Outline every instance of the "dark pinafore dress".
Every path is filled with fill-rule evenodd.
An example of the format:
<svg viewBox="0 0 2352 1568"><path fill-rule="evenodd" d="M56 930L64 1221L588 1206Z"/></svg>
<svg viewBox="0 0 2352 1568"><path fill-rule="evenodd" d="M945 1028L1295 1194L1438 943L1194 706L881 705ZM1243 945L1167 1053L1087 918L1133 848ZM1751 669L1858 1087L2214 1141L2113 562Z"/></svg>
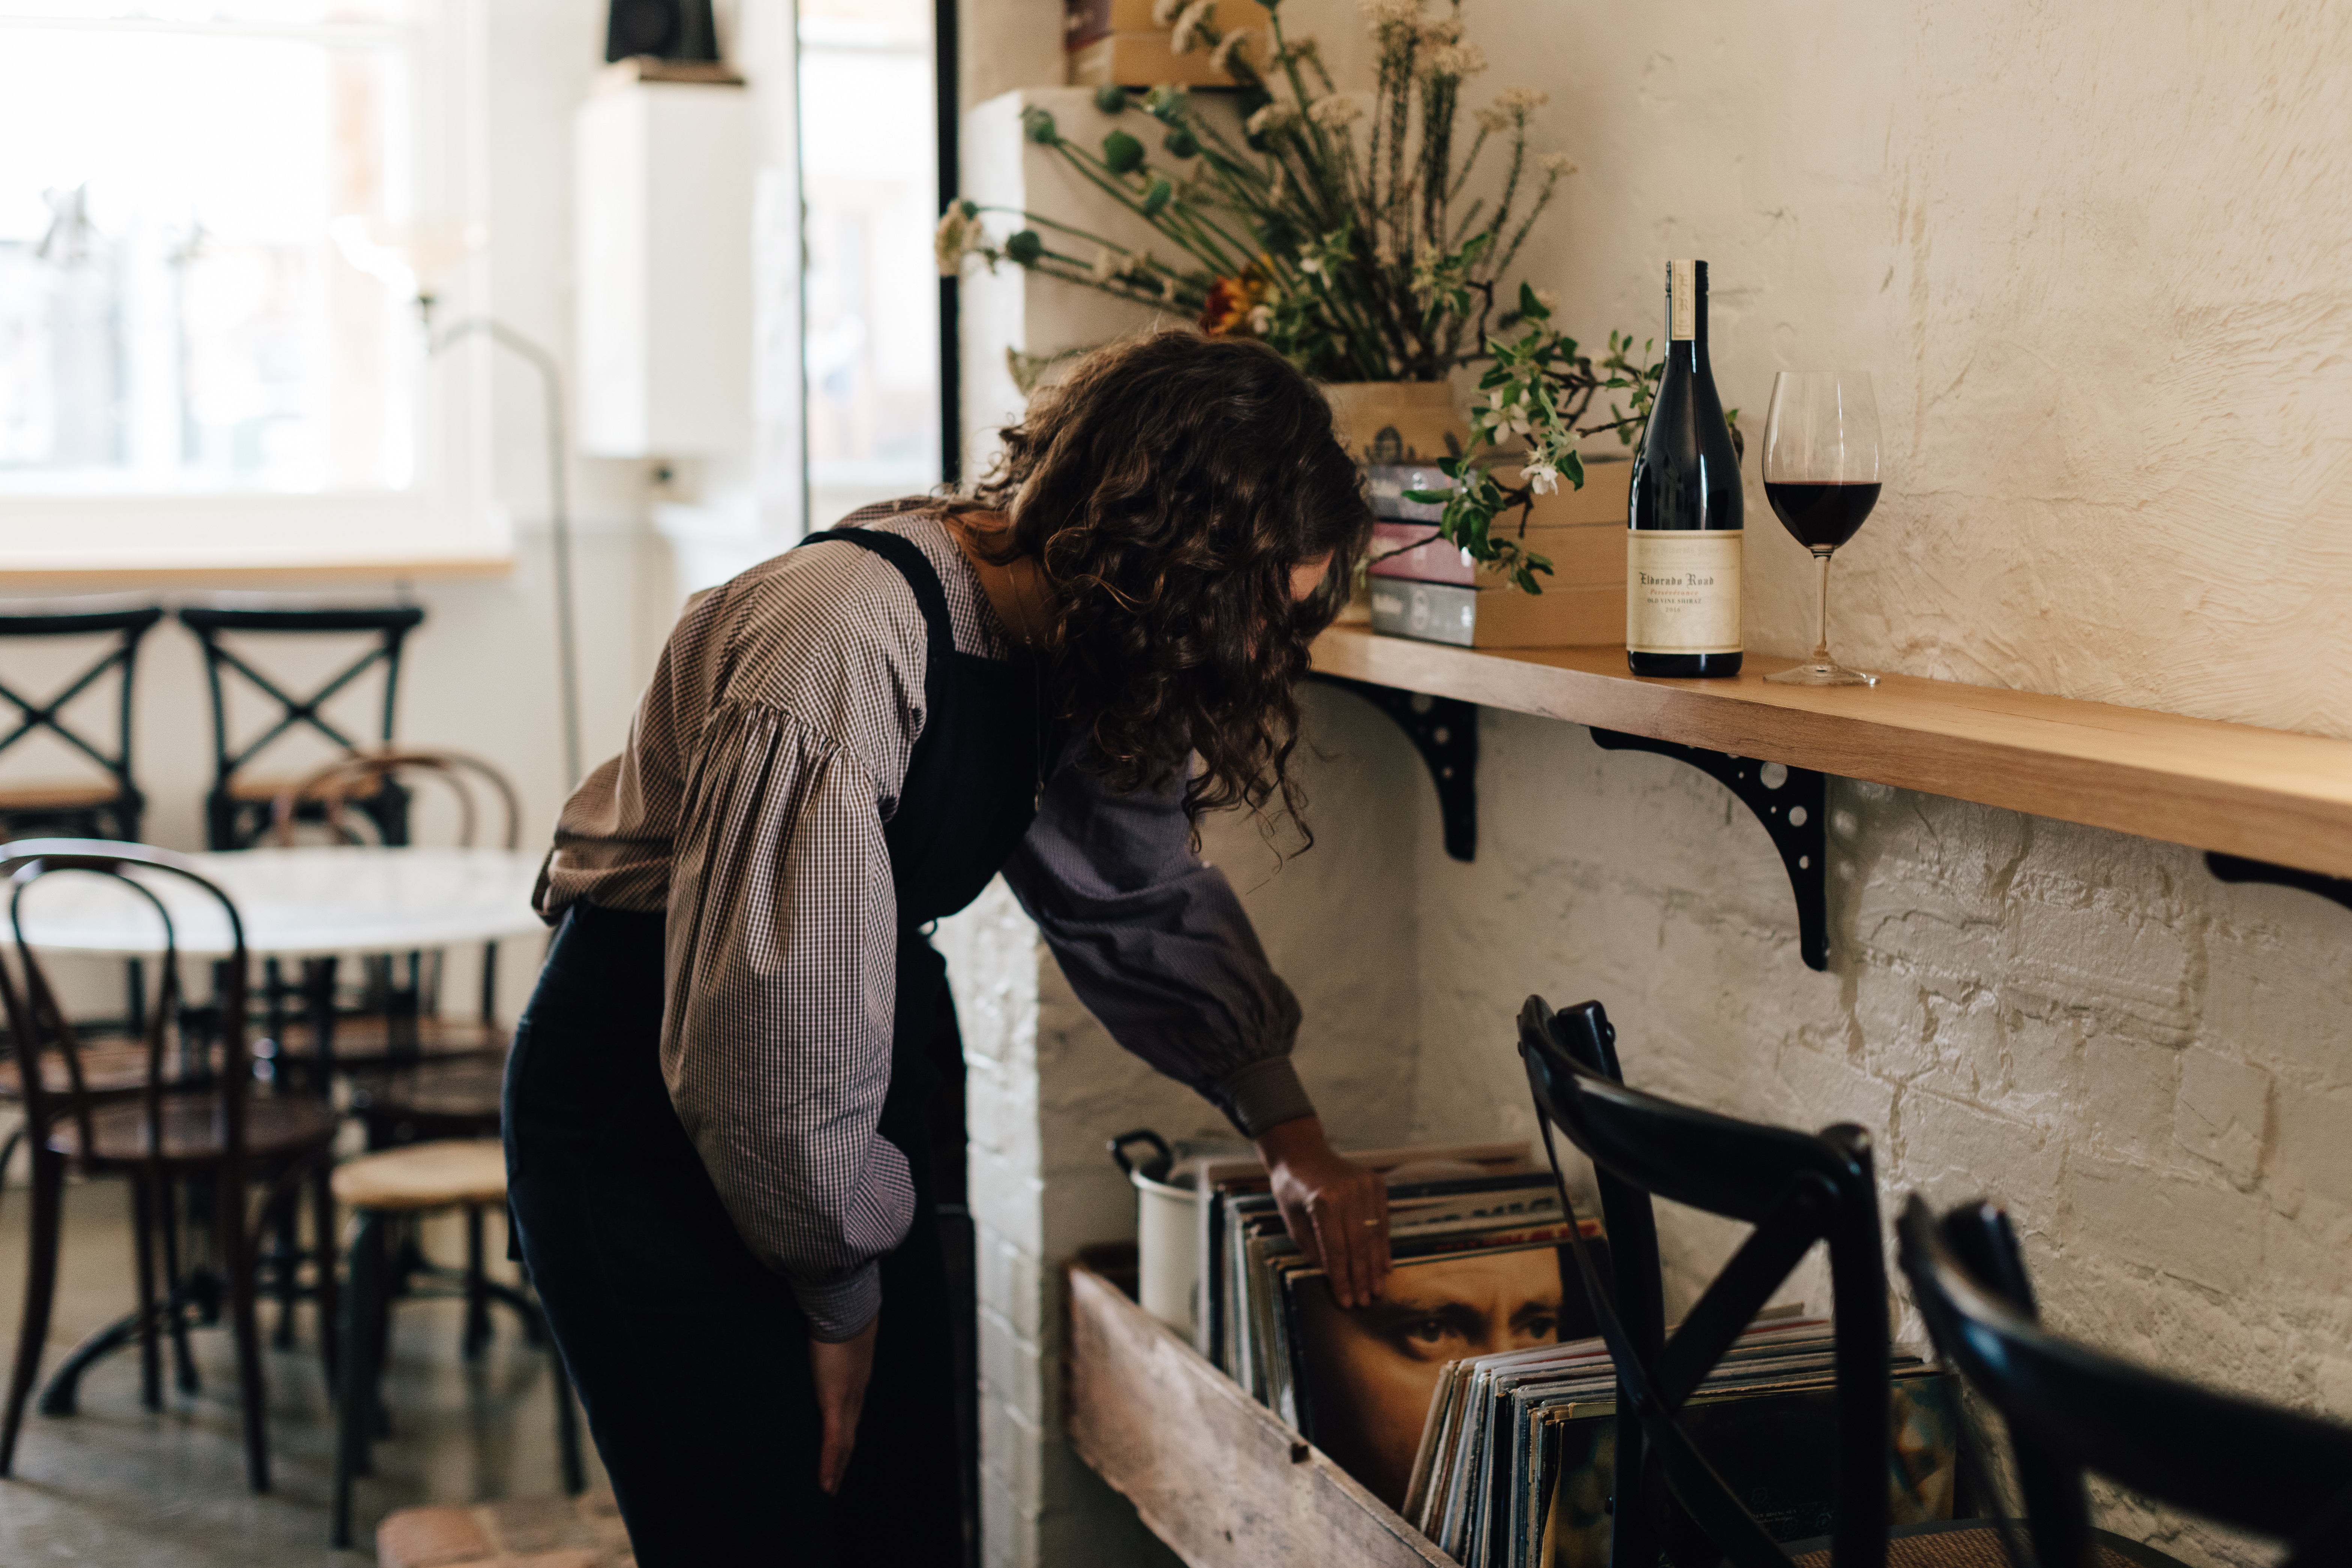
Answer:
<svg viewBox="0 0 2352 1568"><path fill-rule="evenodd" d="M664 1001L663 916L575 905L567 911L517 1036L508 1071L506 1124L511 1206L521 1247L614 1488L642 1568L881 1562L951 1564L962 1561L950 1297L936 1226L925 1105L938 1078L928 1058L946 973L923 928L972 901L1028 829L1041 784L1034 678L1027 668L956 652L942 584L920 549L898 534L838 529L805 540L872 550L893 563L912 587L928 627L924 721L887 835L899 925L891 1079L877 1130L904 1153L914 1178L918 1216L903 1243L881 1261L882 1309L874 1370L852 1463L839 1497L826 1498L815 1485L821 1429L809 1373L805 1322L784 1280L760 1264L740 1238L667 1099L657 1059Z"/></svg>

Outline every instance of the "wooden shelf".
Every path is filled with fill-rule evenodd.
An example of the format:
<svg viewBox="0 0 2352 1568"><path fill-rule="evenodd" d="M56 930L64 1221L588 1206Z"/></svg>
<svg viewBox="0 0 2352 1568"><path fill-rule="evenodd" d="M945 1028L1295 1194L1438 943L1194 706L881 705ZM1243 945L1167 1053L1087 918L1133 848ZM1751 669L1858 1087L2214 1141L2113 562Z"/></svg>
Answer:
<svg viewBox="0 0 2352 1568"><path fill-rule="evenodd" d="M1455 1562L1282 1422L1104 1277L1080 1263L1068 1268L1067 1431L1078 1457L1136 1505L1145 1524L1193 1568L1258 1568L1266 1563L1311 1568L1456 1568Z"/></svg>
<svg viewBox="0 0 2352 1568"><path fill-rule="evenodd" d="M1759 677L1795 661L1751 655L1735 680L1664 680L1630 676L1622 648L1605 647L1481 651L1373 635L1356 625L1328 630L1314 647L1318 673L1660 739L2342 877L2352 877L2352 742L2086 701L1890 675L1875 688L1805 689L1766 685Z"/></svg>

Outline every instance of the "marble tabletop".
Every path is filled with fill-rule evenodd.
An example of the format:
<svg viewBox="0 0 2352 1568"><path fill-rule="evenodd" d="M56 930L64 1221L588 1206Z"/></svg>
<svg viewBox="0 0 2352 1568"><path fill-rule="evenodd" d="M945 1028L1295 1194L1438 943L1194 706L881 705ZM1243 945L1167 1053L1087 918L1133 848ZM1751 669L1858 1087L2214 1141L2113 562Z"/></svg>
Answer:
<svg viewBox="0 0 2352 1568"><path fill-rule="evenodd" d="M186 855L180 861L216 884L235 900L249 954L286 957L402 952L454 946L541 931L543 928L530 904L541 851L450 847L299 847ZM43 878L24 891L25 932L37 952L135 954L163 950L163 927L151 903L106 875L59 871ZM131 874L155 892L171 914L182 954L217 957L232 951L228 924L217 902L184 879L144 868Z"/></svg>

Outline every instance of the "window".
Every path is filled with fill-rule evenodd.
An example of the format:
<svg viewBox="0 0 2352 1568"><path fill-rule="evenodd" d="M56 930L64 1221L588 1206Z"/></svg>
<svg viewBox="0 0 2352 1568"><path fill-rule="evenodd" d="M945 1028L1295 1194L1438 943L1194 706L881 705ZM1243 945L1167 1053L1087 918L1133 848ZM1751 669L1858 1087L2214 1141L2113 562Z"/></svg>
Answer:
<svg viewBox="0 0 2352 1568"><path fill-rule="evenodd" d="M937 216L931 0L802 0L799 10L801 142L805 218L805 353L811 526L822 528L866 501L924 491L940 480L938 288L930 236Z"/></svg>
<svg viewBox="0 0 2352 1568"><path fill-rule="evenodd" d="M389 493L409 488L416 465L415 401L421 359L412 303L339 257L328 230L335 217L404 218L419 208L415 75L424 0L0 0L0 496Z"/></svg>

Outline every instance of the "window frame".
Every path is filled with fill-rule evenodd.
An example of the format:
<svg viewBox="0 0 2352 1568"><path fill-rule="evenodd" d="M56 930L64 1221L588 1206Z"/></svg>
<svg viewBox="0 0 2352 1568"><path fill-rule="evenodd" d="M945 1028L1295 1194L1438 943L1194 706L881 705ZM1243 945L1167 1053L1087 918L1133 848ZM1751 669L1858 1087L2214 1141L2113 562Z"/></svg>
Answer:
<svg viewBox="0 0 2352 1568"><path fill-rule="evenodd" d="M512 523L491 492L491 345L478 339L425 359L420 321L411 479L404 490L347 489L297 493L220 489L0 492L0 595L18 587L36 592L89 580L195 581L316 576L410 577L500 574L511 568L515 555ZM406 36L415 210L425 214L478 213L486 208L487 0L419 0L414 16L385 24L186 23L150 18L50 18L22 15L0 16L0 35L31 28L310 39L352 37L362 31ZM472 311L487 304L491 272L485 258L477 255L440 291Z"/></svg>

